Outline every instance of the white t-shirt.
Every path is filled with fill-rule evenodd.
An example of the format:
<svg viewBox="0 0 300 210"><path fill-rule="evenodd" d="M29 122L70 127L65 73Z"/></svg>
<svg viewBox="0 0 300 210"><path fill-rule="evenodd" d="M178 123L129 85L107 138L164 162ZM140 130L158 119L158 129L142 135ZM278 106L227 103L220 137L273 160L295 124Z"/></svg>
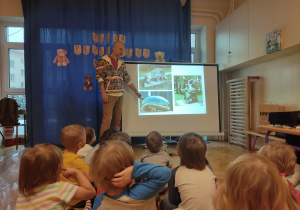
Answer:
<svg viewBox="0 0 300 210"><path fill-rule="evenodd" d="M203 210L213 210L213 204L212 200L214 195L216 191L216 185L215 183L216 177L213 173L210 168L206 166L205 170L200 171L195 169L189 169L184 166L180 166L177 171L175 175L175 187L177 187L180 194L181 202L178 207L179 209L192 210L196 209Z"/></svg>
<svg viewBox="0 0 300 210"><path fill-rule="evenodd" d="M84 160L86 163L86 164L90 165L91 160L93 156L93 155L97 149L100 149L98 148L100 147L98 143L93 149L89 151L89 153L85 156Z"/></svg>
<svg viewBox="0 0 300 210"><path fill-rule="evenodd" d="M78 150L80 151L77 152L77 155L79 155L83 158L94 148L92 147L88 144L84 144L86 145L82 148Z"/></svg>

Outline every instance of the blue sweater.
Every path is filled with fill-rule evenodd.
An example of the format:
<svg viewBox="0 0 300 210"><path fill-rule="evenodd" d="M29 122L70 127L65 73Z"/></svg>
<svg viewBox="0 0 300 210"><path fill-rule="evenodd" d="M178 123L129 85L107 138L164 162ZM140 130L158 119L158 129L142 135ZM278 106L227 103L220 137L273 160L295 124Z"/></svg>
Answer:
<svg viewBox="0 0 300 210"><path fill-rule="evenodd" d="M115 200L121 200L119 201L125 200L130 203L130 200L143 200L147 200L153 198L166 184L169 180L171 175L171 171L168 167L147 163L142 163L135 161L134 168L132 174L132 179L141 178L147 180L142 182L136 183L127 189L127 190L120 194L112 197L104 193L99 194L95 199L93 207L93 210L96 210L100 206L104 196L108 197Z"/></svg>

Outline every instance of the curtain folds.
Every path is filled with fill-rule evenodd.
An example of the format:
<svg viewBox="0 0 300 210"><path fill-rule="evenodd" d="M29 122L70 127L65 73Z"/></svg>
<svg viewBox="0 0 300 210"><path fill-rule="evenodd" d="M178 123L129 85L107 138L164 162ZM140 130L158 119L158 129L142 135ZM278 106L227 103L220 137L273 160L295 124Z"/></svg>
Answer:
<svg viewBox="0 0 300 210"><path fill-rule="evenodd" d="M93 127L98 133L102 117L102 102L98 83L95 78L94 60L111 51L114 40L121 40L125 42L126 54L122 59L129 61L147 61L151 62L155 60L154 52L161 51L165 52L165 60L176 62L190 62L191 57L190 38L190 0L186 0L186 4L182 6L180 0L50 0L22 0L25 34L25 74L28 129L28 136L27 147L40 143L52 143L60 146L60 131L65 125L74 124ZM57 57L58 53L63 53L66 55ZM91 76L90 84L87 80L87 76Z"/></svg>

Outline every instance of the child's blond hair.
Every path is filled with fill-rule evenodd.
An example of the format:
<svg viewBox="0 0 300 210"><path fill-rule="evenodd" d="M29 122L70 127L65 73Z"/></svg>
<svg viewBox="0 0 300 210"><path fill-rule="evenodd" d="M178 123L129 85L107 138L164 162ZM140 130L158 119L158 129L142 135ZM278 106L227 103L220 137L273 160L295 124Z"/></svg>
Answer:
<svg viewBox="0 0 300 210"><path fill-rule="evenodd" d="M272 161L277 167L277 168L281 174L281 176L282 180L285 185L286 188L289 193L287 196L287 198L290 209L292 209L294 205L298 206L299 208L297 201L294 196L290 187L290 185L285 176L288 176L293 174L297 158L294 149L289 145L283 142L275 141L274 141L265 145L261 148L260 149L257 154L261 156L265 157Z"/></svg>
<svg viewBox="0 0 300 210"><path fill-rule="evenodd" d="M59 175L61 171L62 161L62 153L61 149L54 145L48 144L39 144L31 148L26 149L23 154L21 160L20 164L19 179L19 192L24 196L28 196L33 194L35 188L44 184L51 184L57 182Z"/></svg>
<svg viewBox="0 0 300 210"><path fill-rule="evenodd" d="M103 142L100 147L95 153L91 161L90 168L90 175L92 179L97 187L105 190L109 189L112 190L117 188L111 184L111 180L115 174L121 172L126 168L133 165L135 160L134 153L131 147L126 143L122 141L114 140L109 140Z"/></svg>
<svg viewBox="0 0 300 210"><path fill-rule="evenodd" d="M161 149L163 145L163 139L160 133L156 131L152 131L146 136L146 140L145 140L147 148L148 148L150 152L154 153L158 153Z"/></svg>
<svg viewBox="0 0 300 210"><path fill-rule="evenodd" d="M216 193L213 200L215 209L218 210L229 210L234 209L253 210L251 209L260 210L285 210L289 209L289 202L286 198L288 193L282 181L277 168L269 159L256 155L242 155L230 164L226 170L224 182ZM298 209L297 207L290 209Z"/></svg>
<svg viewBox="0 0 300 210"><path fill-rule="evenodd" d="M265 145L261 148L260 149L257 154L268 158L276 165L280 173L285 173L287 177L288 176L293 174L297 158L295 154L294 149L290 146L283 142L275 141L273 141Z"/></svg>
<svg viewBox="0 0 300 210"><path fill-rule="evenodd" d="M62 145L67 149L71 149L75 148L77 144L85 139L86 139L86 132L84 127L80 125L74 124L75 125L70 125L65 127L61 130L60 137Z"/></svg>
<svg viewBox="0 0 300 210"><path fill-rule="evenodd" d="M206 144L201 136L195 133L191 132L183 135L179 140L177 146L177 150L180 157L180 165L190 169L194 169L201 170L205 169L207 163L208 163L205 157L207 149L207 148Z"/></svg>

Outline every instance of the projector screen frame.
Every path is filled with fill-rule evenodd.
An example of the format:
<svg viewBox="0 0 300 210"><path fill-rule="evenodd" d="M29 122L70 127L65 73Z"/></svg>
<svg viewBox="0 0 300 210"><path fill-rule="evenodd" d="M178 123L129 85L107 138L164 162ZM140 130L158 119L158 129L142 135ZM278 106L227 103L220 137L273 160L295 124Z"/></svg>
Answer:
<svg viewBox="0 0 300 210"><path fill-rule="evenodd" d="M216 77L217 83L216 81L217 89L217 97L218 103L217 107L218 111L218 131L212 132L195 132L202 136L216 136L221 137L222 140L224 136L224 132L221 132L221 126L220 105L220 99L219 78L219 71L218 64L213 64L195 63L191 63L171 62L160 63L154 62L143 62L129 61L125 61L125 65L132 64L139 65L137 64L156 65L183 65L181 66L188 65L195 66L197 65L210 67L211 66L216 68ZM180 136L187 132L161 132L162 136ZM128 134L133 137L142 137L146 136L149 132L128 132ZM128 94L132 95L136 97L135 93L125 84L124 86L126 90L124 102L125 104L127 99L126 99ZM132 81L136 87L138 91L138 85L136 81ZM128 72L130 76L132 76L132 72ZM124 110L123 108L122 119L124 115ZM124 123L123 119L121 124L123 128L123 121ZM124 132L127 132L125 129Z"/></svg>

